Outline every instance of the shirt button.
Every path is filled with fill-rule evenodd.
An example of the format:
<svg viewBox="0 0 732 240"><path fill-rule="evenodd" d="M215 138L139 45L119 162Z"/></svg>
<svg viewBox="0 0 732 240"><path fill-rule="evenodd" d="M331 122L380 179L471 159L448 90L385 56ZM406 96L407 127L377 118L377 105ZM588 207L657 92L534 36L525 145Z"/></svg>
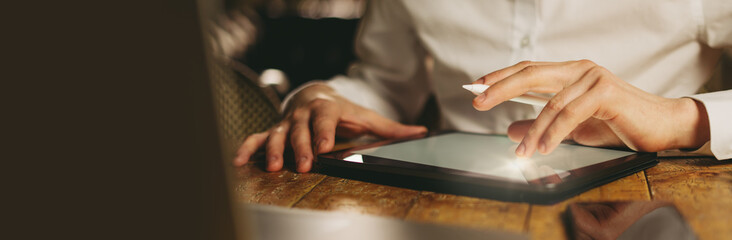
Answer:
<svg viewBox="0 0 732 240"><path fill-rule="evenodd" d="M527 35L522 38L520 43L522 48L524 48L528 46L529 46L530 42L529 36Z"/></svg>

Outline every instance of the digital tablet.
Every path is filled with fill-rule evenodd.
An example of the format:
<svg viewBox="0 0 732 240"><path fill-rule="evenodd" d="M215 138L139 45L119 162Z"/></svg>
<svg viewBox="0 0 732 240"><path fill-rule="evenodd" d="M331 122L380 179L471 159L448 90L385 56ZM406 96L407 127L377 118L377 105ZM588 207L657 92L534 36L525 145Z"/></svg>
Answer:
<svg viewBox="0 0 732 240"><path fill-rule="evenodd" d="M657 164L656 153L643 153L624 150L591 147L562 143L551 153L547 155L536 153L529 159L517 158L514 152L518 144L511 141L504 135L491 135L461 132L442 133L417 136L398 140L389 140L363 146L318 155L318 169L326 174L389 185L416 189L509 201L549 204L563 200L595 187L653 166Z"/></svg>

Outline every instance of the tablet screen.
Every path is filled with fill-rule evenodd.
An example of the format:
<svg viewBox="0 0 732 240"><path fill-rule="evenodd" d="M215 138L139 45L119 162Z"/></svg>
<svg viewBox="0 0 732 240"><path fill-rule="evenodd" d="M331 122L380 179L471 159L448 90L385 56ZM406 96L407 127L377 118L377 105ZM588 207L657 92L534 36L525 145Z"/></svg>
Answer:
<svg viewBox="0 0 732 240"><path fill-rule="evenodd" d="M520 159L516 157L514 152L518 144L511 141L505 136L475 134L455 132L433 136L425 138L358 150L352 152L342 160L353 162L363 162L362 155L382 158L458 170L480 174L509 181L526 183L549 176L563 179L569 176L571 170L634 154L636 152L596 148L565 144L561 144L551 153L547 155L536 153L529 159Z"/></svg>

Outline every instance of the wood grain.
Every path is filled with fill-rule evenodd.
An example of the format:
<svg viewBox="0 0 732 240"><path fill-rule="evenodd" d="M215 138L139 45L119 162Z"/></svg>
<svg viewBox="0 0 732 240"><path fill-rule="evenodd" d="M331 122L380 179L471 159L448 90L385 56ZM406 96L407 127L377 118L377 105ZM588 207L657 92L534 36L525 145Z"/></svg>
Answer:
<svg viewBox="0 0 732 240"><path fill-rule="evenodd" d="M418 221L482 229L497 229L514 232L526 232L525 223L529 208L529 205L524 203L514 203L445 194L429 192L422 192L417 201L405 219Z"/></svg>
<svg viewBox="0 0 732 240"><path fill-rule="evenodd" d="M661 161L658 168L649 169L648 179L654 199L667 200L673 202L701 239L732 239L732 228L730 228L732 221L732 166L732 162L722 162L708 158L701 158L697 159L670 159Z"/></svg>
<svg viewBox="0 0 732 240"><path fill-rule="evenodd" d="M556 204L547 206L545 205L532 205L530 211L529 216L528 229L533 239L567 239L566 230L561 218L562 213L566 210L567 205L574 202L588 202L611 201L634 200L650 200L646 178L644 172L639 172L634 174L588 191L572 198Z"/></svg>
<svg viewBox="0 0 732 240"><path fill-rule="evenodd" d="M588 202L656 199L674 202L701 239L732 239L732 229L729 224L732 220L732 161L719 161L712 158L662 158L657 166L593 189L565 201L551 205L531 205L524 203L514 203L414 190L328 176L316 173L298 174L289 169L272 173L264 171L259 163L250 163L234 170L235 179L234 188L237 201L252 203L321 210L350 212L399 218L415 221L481 229L497 229L513 232L528 232L535 239L567 239L561 216L570 202ZM349 147L354 145L342 145L338 148Z"/></svg>
<svg viewBox="0 0 732 240"><path fill-rule="evenodd" d="M253 203L282 206L290 207L299 200L325 178L324 175L313 173L295 173L288 169L283 170L276 172L265 172L258 162L251 162L242 167L234 168L234 191L235 201L247 203Z"/></svg>
<svg viewBox="0 0 732 240"><path fill-rule="evenodd" d="M311 209L359 213L400 218L404 217L418 196L419 192L414 190L382 185L359 181L333 177L328 177L301 199L294 207Z"/></svg>
<svg viewBox="0 0 732 240"><path fill-rule="evenodd" d="M704 158L659 158L659 164L656 166L647 170L648 174L658 174L667 172L680 171L706 170L719 169L732 169L732 161L728 160L724 161L717 160L710 157Z"/></svg>

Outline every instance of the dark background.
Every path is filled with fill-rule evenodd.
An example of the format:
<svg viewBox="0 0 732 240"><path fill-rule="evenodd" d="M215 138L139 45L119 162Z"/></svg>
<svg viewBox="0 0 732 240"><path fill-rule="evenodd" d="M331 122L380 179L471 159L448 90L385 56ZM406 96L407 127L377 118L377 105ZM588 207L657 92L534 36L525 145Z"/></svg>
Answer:
<svg viewBox="0 0 732 240"><path fill-rule="evenodd" d="M192 0L133 0L118 2L79 1L35 1L7 3L3 10L3 55L5 60L0 95L2 107L2 135L5 142L2 153L3 217L9 223L3 231L3 239L203 239L227 238L226 206L218 196L225 190L220 170L220 152L212 134L216 133L205 85L207 80L200 23L197 18L196 2ZM247 55L238 58L258 71L267 68L281 68L291 77L294 85L315 78L326 78L345 71L348 59L352 59L352 39L357 20L319 19L301 19L295 16L282 15L276 19L261 18L259 23L271 26Z"/></svg>
<svg viewBox="0 0 732 240"><path fill-rule="evenodd" d="M204 239L229 238L230 222L226 222L227 207L220 197L225 187L220 169L221 154L214 136L216 132L209 94L201 28L195 0L133 0L118 2L79 1L40 1L8 3L3 9L3 53L5 61L0 98L2 106L2 135L6 142L2 150L3 218L11 223L2 233L4 239ZM261 17L257 23L268 26L252 49L238 59L258 72L267 68L279 68L288 74L294 86L316 77L323 79L343 72L352 57L352 40L358 20L329 18L309 19L287 14L275 17Z"/></svg>
<svg viewBox="0 0 732 240"><path fill-rule="evenodd" d="M216 197L224 187L219 170L221 161L201 161L220 159L211 109L208 95L202 37L194 0L105 1L34 1L6 3L3 9L3 56L4 60L1 92L3 149L2 154L2 212L5 225L1 234L3 239L208 239L224 237L218 229L226 226L217 217L223 205Z"/></svg>
<svg viewBox="0 0 732 240"><path fill-rule="evenodd" d="M289 16L278 18L271 18L265 17L262 22L262 36L240 61L248 65L254 70L260 73L266 69L272 68L279 69L286 73L291 82L293 89L307 81L318 79L323 80L328 79L338 74L344 74L349 64L355 57L353 51L353 39L357 28L358 20L339 19L335 18L321 19L309 19L296 16Z"/></svg>
<svg viewBox="0 0 732 240"><path fill-rule="evenodd" d="M285 0L266 1L248 0L226 0L224 6L228 14L234 11L243 11L246 15L256 26L256 40L246 51L242 56L233 57L259 73L267 69L276 69L281 70L286 74L290 81L292 89L308 81L317 79L322 80L328 79L336 75L345 73L350 63L355 59L354 50L354 37L357 31L358 23L365 5L366 0ZM344 13L330 13L324 10L331 9L336 2L342 2L353 9Z"/></svg>

